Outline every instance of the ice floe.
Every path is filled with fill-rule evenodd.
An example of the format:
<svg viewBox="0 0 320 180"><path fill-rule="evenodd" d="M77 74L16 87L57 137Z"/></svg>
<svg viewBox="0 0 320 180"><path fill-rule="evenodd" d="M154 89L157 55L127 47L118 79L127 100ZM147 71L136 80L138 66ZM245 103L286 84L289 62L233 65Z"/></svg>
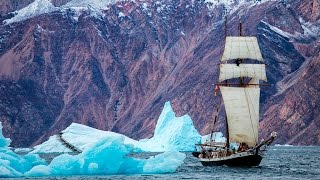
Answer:
<svg viewBox="0 0 320 180"><path fill-rule="evenodd" d="M33 168L24 175L31 176L63 175L86 175L91 174L100 175L123 174L141 174L170 173L175 171L183 162L186 156L185 154L177 151L173 152L166 152L147 159L138 159L127 156L134 151L134 147L129 144L125 144L125 138L120 136L109 136L101 139L97 142L86 149L81 154L75 155L63 154L53 159L51 163L47 166L40 165Z"/></svg>
<svg viewBox="0 0 320 180"><path fill-rule="evenodd" d="M186 155L177 151L167 152L145 159L134 158L129 156L130 153L134 152L135 147L130 144L125 144L125 136L106 136L100 139L88 147L81 153L77 155L63 154L56 157L48 164L36 154L29 154L22 156L18 155L8 148L10 140L2 136L2 126L0 122L0 140L1 144L0 149L0 178L7 177L39 176L71 175L99 175L122 174L141 174L172 173L181 165L186 157Z"/></svg>
<svg viewBox="0 0 320 180"><path fill-rule="evenodd" d="M18 155L15 153L8 147L10 143L10 139L4 137L2 133L2 124L0 121L0 178L7 177L16 177L23 176L24 173L28 171L33 167L37 165L45 165L46 163L45 161L40 158L37 154L29 154L22 156Z"/></svg>

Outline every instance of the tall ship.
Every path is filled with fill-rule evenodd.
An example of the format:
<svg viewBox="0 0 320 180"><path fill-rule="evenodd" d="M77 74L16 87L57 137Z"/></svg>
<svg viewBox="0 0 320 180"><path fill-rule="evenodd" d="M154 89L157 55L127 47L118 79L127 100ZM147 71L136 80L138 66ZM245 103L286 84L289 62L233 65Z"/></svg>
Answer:
<svg viewBox="0 0 320 180"><path fill-rule="evenodd" d="M266 72L266 65L262 56L258 43L257 38L253 36L242 36L241 24L240 22L239 32L240 36L226 36L224 51L221 59L219 79L219 83L216 83L216 90L220 90L226 114L226 143L221 143L215 142L211 135L210 140L201 144L197 144L197 151L192 154L200 159L201 163L205 166L227 165L228 166L258 166L262 159L267 146L270 145L276 136L276 132L272 132L269 138L265 140L258 141L259 119L260 91L260 87L268 84L260 84L260 81L267 81Z"/></svg>

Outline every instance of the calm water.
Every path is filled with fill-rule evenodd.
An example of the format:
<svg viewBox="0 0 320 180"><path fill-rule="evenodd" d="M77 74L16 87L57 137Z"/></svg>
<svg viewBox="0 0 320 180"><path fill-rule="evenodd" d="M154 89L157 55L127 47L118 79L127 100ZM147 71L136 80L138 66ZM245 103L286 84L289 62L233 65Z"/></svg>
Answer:
<svg viewBox="0 0 320 180"><path fill-rule="evenodd" d="M187 153L187 157L184 164L178 168L176 172L171 174L139 175L128 175L100 176L79 176L57 177L33 178L23 178L26 179L55 179L60 180L69 179L74 180L78 179L82 180L105 179L128 179L132 180L139 179L143 180L166 179L291 179L320 179L320 147L270 147L267 152L259 167L249 168L233 168L221 166L215 167L203 167L200 162L189 153ZM141 155L134 155L137 156L145 156L149 154L143 154Z"/></svg>

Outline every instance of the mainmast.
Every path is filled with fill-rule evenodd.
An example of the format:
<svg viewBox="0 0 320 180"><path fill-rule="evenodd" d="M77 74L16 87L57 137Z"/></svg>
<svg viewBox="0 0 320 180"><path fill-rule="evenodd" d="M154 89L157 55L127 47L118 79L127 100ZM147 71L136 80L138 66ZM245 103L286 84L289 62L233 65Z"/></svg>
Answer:
<svg viewBox="0 0 320 180"><path fill-rule="evenodd" d="M225 112L225 117L226 131L226 146L228 149L230 145L229 136L229 130L227 117L226 110ZM225 41L227 37L227 14L225 17ZM226 83L227 85L227 81L226 79Z"/></svg>
<svg viewBox="0 0 320 180"><path fill-rule="evenodd" d="M239 27L239 35L241 38L242 34L242 24L240 20ZM239 77L240 83L240 87L244 86L243 85L243 77ZM242 59L238 59L237 66L238 66L242 63Z"/></svg>

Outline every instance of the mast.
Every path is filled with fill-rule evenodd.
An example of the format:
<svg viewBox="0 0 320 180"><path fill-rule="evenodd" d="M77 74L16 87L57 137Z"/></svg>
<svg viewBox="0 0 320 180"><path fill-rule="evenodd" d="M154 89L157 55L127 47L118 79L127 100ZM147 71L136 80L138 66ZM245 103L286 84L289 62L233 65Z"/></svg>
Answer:
<svg viewBox="0 0 320 180"><path fill-rule="evenodd" d="M229 130L227 116L226 109L225 112L225 117L226 131L226 146L228 150L230 145L229 136ZM227 34L227 15L225 15L225 40L226 42ZM226 84L228 84L227 81L226 79Z"/></svg>
<svg viewBox="0 0 320 180"><path fill-rule="evenodd" d="M227 148L232 143L246 143L250 147L256 147L258 140L259 114L260 88L259 80L267 81L265 68L265 64L245 64L241 63L246 59L250 59L263 62L263 60L258 43L257 38L252 36L243 36L242 28L242 24L240 21L239 30L239 36L226 36L225 41L225 47L221 61L226 63L221 63L220 68L219 83L222 96L224 103L226 114L226 128ZM236 83L227 83L229 79L233 79L238 78L240 82ZM252 78L248 84L243 83L243 77ZM227 63L229 60L236 60L235 63Z"/></svg>
<svg viewBox="0 0 320 180"><path fill-rule="evenodd" d="M242 24L240 20L239 25L239 35L241 38L242 34ZM244 86L243 85L243 77L239 77L240 83L240 87ZM242 63L242 59L238 59L238 61L237 66L238 66Z"/></svg>

